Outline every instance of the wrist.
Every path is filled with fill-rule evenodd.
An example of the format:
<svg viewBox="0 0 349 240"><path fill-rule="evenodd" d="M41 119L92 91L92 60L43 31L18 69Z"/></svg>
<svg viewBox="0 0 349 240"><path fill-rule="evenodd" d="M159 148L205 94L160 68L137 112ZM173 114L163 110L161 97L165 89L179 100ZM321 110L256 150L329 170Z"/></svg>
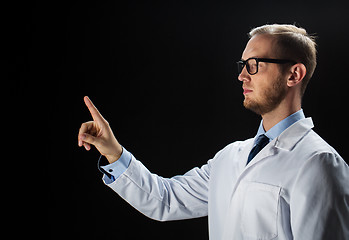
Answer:
<svg viewBox="0 0 349 240"><path fill-rule="evenodd" d="M116 162L121 156L123 152L123 148L120 146L119 150L114 154L110 155L105 155L106 159L108 160L109 164Z"/></svg>

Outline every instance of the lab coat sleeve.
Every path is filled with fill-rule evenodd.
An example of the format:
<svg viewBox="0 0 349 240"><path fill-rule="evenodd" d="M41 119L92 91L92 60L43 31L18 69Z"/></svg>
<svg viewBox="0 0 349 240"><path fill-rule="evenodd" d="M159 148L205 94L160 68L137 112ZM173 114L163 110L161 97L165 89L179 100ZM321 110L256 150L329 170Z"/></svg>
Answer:
<svg viewBox="0 0 349 240"><path fill-rule="evenodd" d="M208 212L208 187L210 168L209 162L200 168L195 168L181 176L177 176L170 178L164 178L152 173L139 161L132 156L130 164L126 171L117 179L113 182L107 185L140 212L152 219L160 221L164 221L193 218L207 216Z"/></svg>
<svg viewBox="0 0 349 240"><path fill-rule="evenodd" d="M349 239L349 170L348 166L340 156L334 153L328 152L316 154L304 164L296 179L291 195L290 204L291 226L294 239L315 239L319 240L332 239Z"/></svg>

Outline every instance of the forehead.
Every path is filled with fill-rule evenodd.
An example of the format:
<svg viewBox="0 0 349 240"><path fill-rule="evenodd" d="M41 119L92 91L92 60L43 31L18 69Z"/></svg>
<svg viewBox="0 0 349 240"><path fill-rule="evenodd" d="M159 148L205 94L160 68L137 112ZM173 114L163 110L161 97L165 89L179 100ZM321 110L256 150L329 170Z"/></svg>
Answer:
<svg viewBox="0 0 349 240"><path fill-rule="evenodd" d="M257 57L270 58L274 56L273 51L273 46L275 43L275 38L269 35L256 35L249 40L242 55L242 59L246 60L247 59L253 57Z"/></svg>

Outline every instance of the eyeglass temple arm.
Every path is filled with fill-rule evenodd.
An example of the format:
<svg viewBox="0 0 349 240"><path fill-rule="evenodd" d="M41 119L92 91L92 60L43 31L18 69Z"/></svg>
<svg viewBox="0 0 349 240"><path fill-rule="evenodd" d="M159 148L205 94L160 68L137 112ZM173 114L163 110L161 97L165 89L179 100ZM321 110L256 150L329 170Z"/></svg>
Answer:
<svg viewBox="0 0 349 240"><path fill-rule="evenodd" d="M297 63L296 61L285 59L277 59L261 58L256 58L257 61L261 62L276 63L295 63L293 64Z"/></svg>

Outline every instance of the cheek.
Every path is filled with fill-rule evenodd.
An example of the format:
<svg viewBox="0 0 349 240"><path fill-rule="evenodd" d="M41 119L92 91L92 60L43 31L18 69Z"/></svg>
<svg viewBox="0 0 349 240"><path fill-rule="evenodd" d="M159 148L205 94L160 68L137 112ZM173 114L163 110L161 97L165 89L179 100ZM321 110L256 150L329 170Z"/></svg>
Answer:
<svg viewBox="0 0 349 240"><path fill-rule="evenodd" d="M257 98L262 98L266 91L268 91L268 85L266 80L262 79L256 79L254 82L252 88L253 86L253 90L254 96Z"/></svg>

